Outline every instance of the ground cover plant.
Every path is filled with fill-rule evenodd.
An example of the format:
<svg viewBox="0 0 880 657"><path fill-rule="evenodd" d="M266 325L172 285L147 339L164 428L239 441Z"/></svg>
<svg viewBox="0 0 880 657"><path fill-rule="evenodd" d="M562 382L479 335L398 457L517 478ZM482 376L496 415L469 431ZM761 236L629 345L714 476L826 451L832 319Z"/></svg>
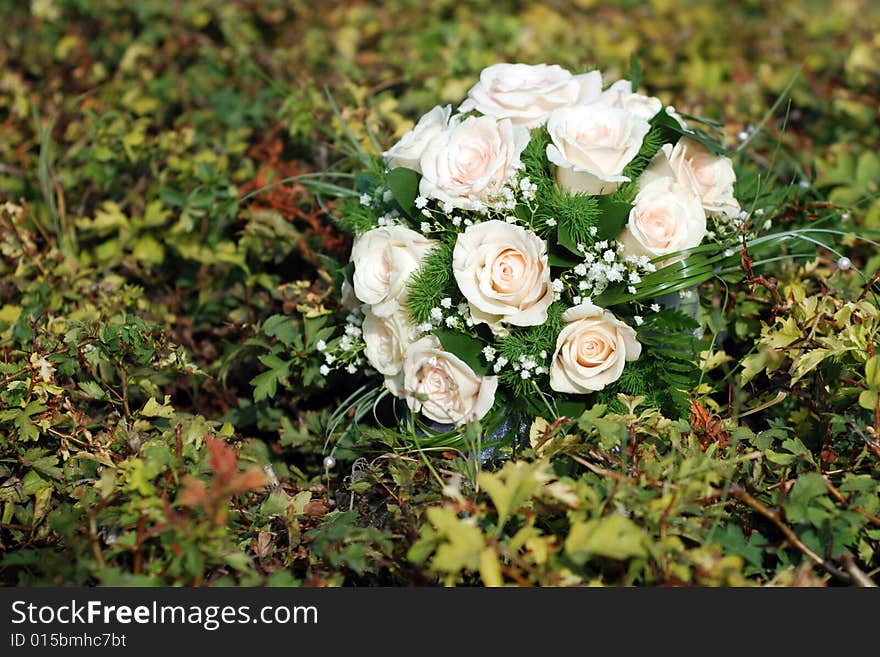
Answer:
<svg viewBox="0 0 880 657"><path fill-rule="evenodd" d="M872 2L742 3L668 2L420 3L193 1L37 0L1 6L0 60L0 581L7 585L871 585L880 581L880 373L878 300L880 11ZM688 379L665 396L637 386L616 391L571 415L534 412L509 430L520 439L489 453L483 447L492 428L473 423L448 437L399 430L393 401L371 397L369 376L326 367L326 344L342 339L348 313L339 300L352 240L339 222L362 169L358 153L380 154L436 104L459 103L481 69L500 61L553 62L579 72L599 65L612 81L644 70L642 86L684 114L712 119L737 171L736 196L774 243L770 252L748 244L732 255L738 277L715 276L700 284L692 300L701 332Z"/></svg>

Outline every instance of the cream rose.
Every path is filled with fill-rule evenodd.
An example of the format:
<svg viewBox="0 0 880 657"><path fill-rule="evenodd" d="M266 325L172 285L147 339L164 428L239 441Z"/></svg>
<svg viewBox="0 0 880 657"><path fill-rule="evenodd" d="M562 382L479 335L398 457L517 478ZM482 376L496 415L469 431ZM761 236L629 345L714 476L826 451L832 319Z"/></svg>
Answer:
<svg viewBox="0 0 880 657"><path fill-rule="evenodd" d="M395 225L373 229L356 238L352 249L351 260L354 264L353 285L355 296L362 302L370 305L373 313L381 317L386 317L397 311L400 306L408 278L419 267L423 256L437 243L404 226Z"/></svg>
<svg viewBox="0 0 880 657"><path fill-rule="evenodd" d="M701 143L683 137L673 147L667 144L664 152L676 177L679 182L688 184L700 199L704 209L708 213L733 217L739 214L740 206L734 195L734 185L736 177L731 160L727 157L713 155Z"/></svg>
<svg viewBox="0 0 880 657"><path fill-rule="evenodd" d="M529 131L521 126L516 126L508 119L497 120L492 117L470 117L450 127L436 135L427 146L420 160L422 176L419 193L425 197L438 199L459 208L471 210L490 203L493 196L499 193L504 184L521 165L520 156L529 140Z"/></svg>
<svg viewBox="0 0 880 657"><path fill-rule="evenodd" d="M530 230L498 220L492 220L472 225L458 236L453 252L452 268L458 287L468 301L473 319L478 323L487 323L495 333L505 333L502 323L520 326L541 325L547 318L547 309L553 300L546 243Z"/></svg>
<svg viewBox="0 0 880 657"><path fill-rule="evenodd" d="M493 406L498 383L497 377L479 377L469 366L454 355L443 350L439 341L435 336L425 336L406 349L403 366L403 393L411 410L421 413L430 419L440 423L460 425L470 421L483 418Z"/></svg>
<svg viewBox="0 0 880 657"><path fill-rule="evenodd" d="M601 390L619 378L626 362L636 360L642 351L633 329L616 318L613 314L590 303L585 303L565 311L562 318L566 323L558 337L550 368L550 385L553 391L578 394Z"/></svg>
<svg viewBox="0 0 880 657"><path fill-rule="evenodd" d="M680 184L672 177L655 178L642 186L636 197L626 225L619 239L623 245L626 255L646 256L653 258L696 246L700 244L706 232L706 216L699 199L687 186Z"/></svg>
<svg viewBox="0 0 880 657"><path fill-rule="evenodd" d="M417 330L408 322L404 313L399 311L385 317L376 316L367 306L364 310L363 337L365 344L364 353L370 365L380 373L386 376L394 376L400 373L402 368L405 349L416 340Z"/></svg>
<svg viewBox="0 0 880 657"><path fill-rule="evenodd" d="M437 106L421 117L413 129L408 132L392 147L383 153L387 164L390 168L403 167L421 172L420 159L429 141L448 126L452 106L448 105L444 107Z"/></svg>
<svg viewBox="0 0 880 657"><path fill-rule="evenodd" d="M627 80L618 80L600 95L599 101L609 106L626 110L647 121L654 117L662 108L662 102L657 98L633 92L631 82Z"/></svg>
<svg viewBox="0 0 880 657"><path fill-rule="evenodd" d="M650 129L648 121L626 110L597 102L587 105L556 110L549 118L547 128L553 143L547 146L547 157L557 168L556 172L557 182L561 187L577 193L598 194L609 194L631 179L623 174L623 170L639 151L644 138Z"/></svg>
<svg viewBox="0 0 880 657"><path fill-rule="evenodd" d="M468 96L458 110L462 113L475 110L485 115L501 119L510 119L514 124L532 128L543 125L550 113L559 108L592 102L600 96L602 80L599 70L576 76L557 65L537 65L498 63L481 71L480 80L468 91Z"/></svg>

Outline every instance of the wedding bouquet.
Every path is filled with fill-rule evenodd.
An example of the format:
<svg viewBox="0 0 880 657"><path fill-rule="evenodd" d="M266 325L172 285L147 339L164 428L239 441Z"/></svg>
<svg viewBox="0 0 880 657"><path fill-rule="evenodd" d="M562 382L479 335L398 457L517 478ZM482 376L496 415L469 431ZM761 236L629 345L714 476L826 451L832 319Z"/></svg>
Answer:
<svg viewBox="0 0 880 657"><path fill-rule="evenodd" d="M498 64L484 70L459 108L436 106L358 178L357 196L343 207L339 222L356 236L340 293L349 312L343 336L318 344L325 362L322 373L338 368L379 373L376 381L419 417L450 427L506 414L512 409L558 416L583 411L591 399L617 399L618 394L641 395L659 407L684 409L699 376L698 353L702 349L699 304L693 289L710 277L741 273L739 247L750 217L742 211L734 191L736 173L712 131L717 125L687 116L638 90L638 71L607 86L598 70L576 75L556 65Z"/></svg>

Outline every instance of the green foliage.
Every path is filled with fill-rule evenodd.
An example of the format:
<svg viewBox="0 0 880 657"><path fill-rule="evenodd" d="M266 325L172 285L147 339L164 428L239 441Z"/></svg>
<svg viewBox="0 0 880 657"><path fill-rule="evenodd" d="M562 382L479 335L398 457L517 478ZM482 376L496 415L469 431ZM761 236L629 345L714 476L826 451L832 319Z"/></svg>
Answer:
<svg viewBox="0 0 880 657"><path fill-rule="evenodd" d="M566 305L558 301L548 306L548 318L544 324L530 327L515 328L505 337L499 341L498 352L511 363L520 362L520 358L533 358L536 362L548 365L555 350L556 340L563 325L562 316ZM519 372L506 368L501 375L503 382L513 390L516 397L533 400L537 407L541 409L541 402L536 397L536 390L547 390L547 374L535 378L523 379ZM546 356L541 358L541 352L545 352Z"/></svg>
<svg viewBox="0 0 880 657"><path fill-rule="evenodd" d="M432 309L440 307L441 300L449 296L456 304L461 296L457 289L452 270L452 255L455 245L455 235L451 234L442 240L428 252L418 270L413 274L408 283L407 311L414 323L418 324L430 321Z"/></svg>

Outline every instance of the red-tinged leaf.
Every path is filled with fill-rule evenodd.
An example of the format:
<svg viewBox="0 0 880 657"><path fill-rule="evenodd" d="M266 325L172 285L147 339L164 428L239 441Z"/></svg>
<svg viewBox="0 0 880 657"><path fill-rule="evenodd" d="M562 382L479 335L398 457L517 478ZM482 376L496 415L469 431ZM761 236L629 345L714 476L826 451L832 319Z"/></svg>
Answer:
<svg viewBox="0 0 880 657"><path fill-rule="evenodd" d="M208 500L208 491L203 481L192 476L186 476L183 480L183 487L180 496L180 502L185 506L194 508L204 506Z"/></svg>
<svg viewBox="0 0 880 657"><path fill-rule="evenodd" d="M215 472L215 477L221 481L228 481L234 476L237 469L237 458L234 450L221 439L209 436L206 440L206 444L209 454L209 461L212 468Z"/></svg>
<svg viewBox="0 0 880 657"><path fill-rule="evenodd" d="M233 492L238 494L250 491L258 491L265 487L269 482L268 477L261 468L254 466L234 476L229 485Z"/></svg>

